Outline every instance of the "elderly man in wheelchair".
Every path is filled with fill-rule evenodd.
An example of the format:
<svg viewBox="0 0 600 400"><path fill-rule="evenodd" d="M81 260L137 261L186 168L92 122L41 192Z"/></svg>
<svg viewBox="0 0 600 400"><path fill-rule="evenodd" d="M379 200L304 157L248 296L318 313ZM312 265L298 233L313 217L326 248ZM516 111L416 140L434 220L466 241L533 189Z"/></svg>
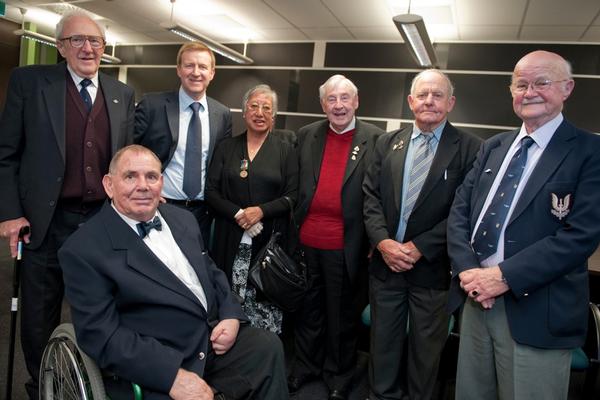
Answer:
<svg viewBox="0 0 600 400"><path fill-rule="evenodd" d="M110 199L96 215L71 236L58 253L64 276L66 297L71 306L74 330L60 326L49 343L43 359L40 393L48 399L79 398L104 399L103 384L110 399L131 398L131 381L139 384L145 400L158 399L288 399L282 346L278 337L266 331L249 327L239 304L233 296L223 272L217 268L203 249L200 231L193 215L182 209L159 203L163 181L160 162L150 150L138 145L133 145L120 150L111 161L109 172L103 179L103 185Z"/></svg>

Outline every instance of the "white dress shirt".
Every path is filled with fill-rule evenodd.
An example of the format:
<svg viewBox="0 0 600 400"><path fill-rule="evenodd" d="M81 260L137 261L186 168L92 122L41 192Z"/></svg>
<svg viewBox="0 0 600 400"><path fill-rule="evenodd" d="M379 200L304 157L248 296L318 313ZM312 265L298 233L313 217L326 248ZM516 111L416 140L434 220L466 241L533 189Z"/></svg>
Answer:
<svg viewBox="0 0 600 400"><path fill-rule="evenodd" d="M534 144L529 147L528 152L527 162L516 191L503 226L502 226L496 253L492 254L486 259L482 261L481 265L485 267L495 266L504 260L504 237L507 224L510 219L516 205L526 185L528 180L554 133L563 120L563 116L560 112L556 117L545 124L529 135L534 140ZM494 197L499 185L512 158L516 152L521 146L521 140L528 134L523 123L519 133L511 145L505 157L489 191L484 204L478 217L471 239L471 244L478 227L489 205Z"/></svg>
<svg viewBox="0 0 600 400"><path fill-rule="evenodd" d="M195 100L188 96L186 92L180 86L179 93L179 134L176 148L172 158L163 173L164 183L162 194L164 198L182 200L188 199L186 194L183 190L183 183L185 159L185 154L187 139L188 128L193 112L190 106ZM206 94L198 101L202 106L202 110L199 110L199 114L202 131L202 169L201 178L201 190L196 198L191 200L203 200L207 165L207 161L210 142L210 127L207 101Z"/></svg>
<svg viewBox="0 0 600 400"><path fill-rule="evenodd" d="M99 85L98 72L92 78L88 78L91 80L92 84L88 85L86 88L91 98L93 104L97 95ZM71 68L67 63L67 68L71 76L76 87L78 92L82 89L81 82L84 78L77 75Z"/></svg>
<svg viewBox="0 0 600 400"><path fill-rule="evenodd" d="M143 240L148 247L168 268L178 279L184 283L199 300L203 306L207 311L207 301L205 293L196 273L176 242L167 223L157 210L156 215L160 218L162 225L162 231L152 229ZM119 212L112 203L113 208L122 219L139 235L137 228L139 222Z"/></svg>

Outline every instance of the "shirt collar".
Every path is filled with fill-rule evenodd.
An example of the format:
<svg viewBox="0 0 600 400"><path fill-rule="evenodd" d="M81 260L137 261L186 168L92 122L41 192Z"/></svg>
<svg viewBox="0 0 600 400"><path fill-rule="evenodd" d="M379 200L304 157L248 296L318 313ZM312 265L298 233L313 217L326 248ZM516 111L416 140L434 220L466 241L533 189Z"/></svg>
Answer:
<svg viewBox="0 0 600 400"><path fill-rule="evenodd" d="M356 123L356 117L353 117L351 121L346 128L342 131L341 132L336 130L332 125L330 122L329 127L333 132L334 132L337 134L343 134L351 130L355 129Z"/></svg>
<svg viewBox="0 0 600 400"><path fill-rule="evenodd" d="M440 141L442 133L445 127L447 120L443 120L437 127L433 129L433 133L434 139L438 142ZM411 140L412 140L419 136L419 135L424 132L415 124L417 123L413 123L413 131L411 135Z"/></svg>
<svg viewBox="0 0 600 400"><path fill-rule="evenodd" d="M111 205L112 207L115 211L127 224L128 225L138 234L137 225L138 223L142 222L142 221L138 221L129 217L118 211L113 202L111 200ZM156 216L160 216L160 212L156 209L155 216L151 218L147 221L143 221L143 222L148 222L152 221ZM161 218L160 218L162 223L163 220L161 216Z"/></svg>
<svg viewBox="0 0 600 400"><path fill-rule="evenodd" d="M76 86L79 86L81 81L86 78L83 78L76 74L71 67L67 64L67 68ZM98 72L96 72L94 76L91 78L87 78L92 81L93 86L97 88L99 86L98 83Z"/></svg>
<svg viewBox="0 0 600 400"><path fill-rule="evenodd" d="M545 149L548 144L552 138L555 132L560 125L564 119L561 112L558 115L540 127L529 135L534 141L541 149ZM522 125L515 141L516 142L520 142L522 138L528 135L524 123Z"/></svg>
<svg viewBox="0 0 600 400"><path fill-rule="evenodd" d="M195 100L188 95L183 88L184 87L180 87L179 92L179 102L180 112L188 110L191 104L195 102L199 102L203 107L203 110L207 110L207 98L205 93L199 101Z"/></svg>

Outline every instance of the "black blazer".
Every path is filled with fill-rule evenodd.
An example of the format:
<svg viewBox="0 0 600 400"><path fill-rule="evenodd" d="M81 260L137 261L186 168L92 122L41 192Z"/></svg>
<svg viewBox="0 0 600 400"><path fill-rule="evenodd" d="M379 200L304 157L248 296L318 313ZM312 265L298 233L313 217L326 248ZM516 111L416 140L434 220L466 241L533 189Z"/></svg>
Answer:
<svg viewBox="0 0 600 400"><path fill-rule="evenodd" d="M65 173L65 130L66 78L70 78L67 71L65 62L54 65L39 65L16 68L11 74L8 87L5 106L0 123L0 181L2 185L0 192L0 221L22 217L26 217L30 221L32 231L30 248L37 248L45 236L59 198ZM134 122L134 92L130 87L99 71L99 84L103 92L110 124L111 150L113 155L119 149L132 142Z"/></svg>
<svg viewBox="0 0 600 400"><path fill-rule="evenodd" d="M170 161L177 147L179 135L179 95L177 90L172 92L151 93L144 96L137 106L135 112L135 125L134 142L142 145L154 151L162 163L163 171ZM207 96L210 130L210 143L206 163L207 169L210 164L214 150L221 140L232 135L232 124L230 110L226 106Z"/></svg>
<svg viewBox="0 0 600 400"><path fill-rule="evenodd" d="M342 186L342 204L344 223L344 252L348 274L352 282L366 259L368 251L368 244L365 232L362 209L363 209L363 199L362 184L365 171L370 163L373 150L378 136L384 133L381 129L369 123L356 119L356 128L349 151L347 164ZM298 132L299 178L298 203L295 211L298 230L308 212L317 187L329 124L329 120L321 120L303 127ZM358 149L355 161L350 158L356 146Z"/></svg>
<svg viewBox="0 0 600 400"><path fill-rule="evenodd" d="M203 376L209 350L212 326L224 319L246 319L239 304L234 298L224 273L216 267L203 248L199 228L193 215L186 210L167 204L159 206L160 214L167 222L176 241L194 269L206 294L208 309L204 308L198 299L154 254L131 227L127 225L107 202L98 214L88 221L68 239L59 252L60 263L63 270L66 298L71 306L72 316L79 345L103 369L107 369L122 378L139 384L146 389L168 394L179 368L184 368Z"/></svg>
<svg viewBox="0 0 600 400"><path fill-rule="evenodd" d="M457 129L447 122L444 130L428 175L415 204L406 229L405 242L412 241L423 255L412 270L402 273L410 283L418 286L439 289L447 289L450 281L450 265L446 249L446 221L456 190L471 167L481 143L481 139ZM378 140L371 165L366 175L364 183L365 198L364 213L367 232L373 246L385 239L394 239L399 223L405 158L413 126L385 134ZM379 251L375 247L369 271L380 279L385 280L392 271L385 263Z"/></svg>

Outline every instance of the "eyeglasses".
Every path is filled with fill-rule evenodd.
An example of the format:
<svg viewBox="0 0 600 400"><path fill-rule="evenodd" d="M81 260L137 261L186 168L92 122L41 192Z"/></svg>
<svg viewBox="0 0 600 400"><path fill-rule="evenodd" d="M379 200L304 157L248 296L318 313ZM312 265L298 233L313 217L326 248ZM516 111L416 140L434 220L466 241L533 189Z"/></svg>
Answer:
<svg viewBox="0 0 600 400"><path fill-rule="evenodd" d="M99 49L105 46L105 39L99 36L77 35L62 38L58 40L68 40L70 44L73 48L80 48L84 46L86 40L89 41L91 47L95 49Z"/></svg>
<svg viewBox="0 0 600 400"><path fill-rule="evenodd" d="M264 104L252 103L247 105L247 109L252 113L256 113L260 110L261 110L263 114L268 115L272 114L273 110L271 106L267 104Z"/></svg>
<svg viewBox="0 0 600 400"><path fill-rule="evenodd" d="M547 79L539 79L533 82L518 81L511 84L510 87L513 92L521 94L527 92L530 86L534 92L543 92L549 89L553 83L558 83L568 81L569 79L558 80L554 81Z"/></svg>

